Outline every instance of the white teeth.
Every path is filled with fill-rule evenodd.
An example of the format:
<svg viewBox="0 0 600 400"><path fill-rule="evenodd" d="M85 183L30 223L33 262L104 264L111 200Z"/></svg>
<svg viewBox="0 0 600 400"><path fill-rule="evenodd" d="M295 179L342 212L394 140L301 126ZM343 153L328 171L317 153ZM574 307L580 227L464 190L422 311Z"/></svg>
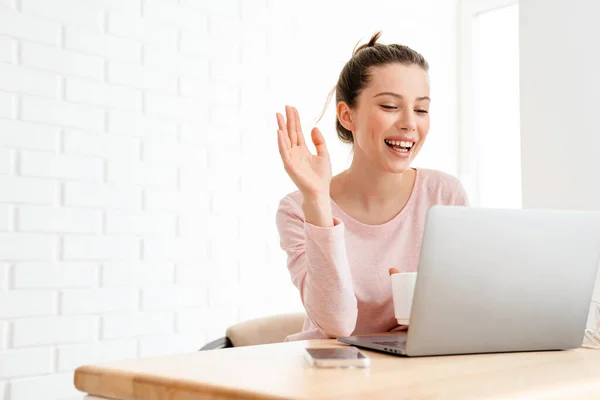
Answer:
<svg viewBox="0 0 600 400"><path fill-rule="evenodd" d="M415 142L405 141L401 141L391 140L385 139L385 142L394 146L398 146L411 149L414 143Z"/></svg>

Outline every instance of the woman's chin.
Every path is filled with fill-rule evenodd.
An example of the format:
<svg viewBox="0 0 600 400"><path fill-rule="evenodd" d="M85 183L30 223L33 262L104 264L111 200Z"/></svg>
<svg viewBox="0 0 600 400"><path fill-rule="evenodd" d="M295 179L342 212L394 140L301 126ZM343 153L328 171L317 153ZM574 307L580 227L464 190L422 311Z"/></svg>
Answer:
<svg viewBox="0 0 600 400"><path fill-rule="evenodd" d="M412 160L408 159L404 161L396 161L392 163L388 163L384 166L384 170L389 173L393 173L400 174L405 172L411 168L410 165Z"/></svg>

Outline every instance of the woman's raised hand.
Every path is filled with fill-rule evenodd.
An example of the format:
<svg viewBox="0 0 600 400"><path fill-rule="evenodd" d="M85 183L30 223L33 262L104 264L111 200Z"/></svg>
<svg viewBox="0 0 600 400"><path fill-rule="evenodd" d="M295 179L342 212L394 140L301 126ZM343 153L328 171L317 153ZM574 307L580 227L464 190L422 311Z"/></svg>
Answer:
<svg viewBox="0 0 600 400"><path fill-rule="evenodd" d="M330 158L324 139L318 128L312 128L311 137L318 154L313 155L307 147L301 127L298 111L294 107L286 106L286 117L277 112L278 130L278 139L279 151L286 171L305 198L329 198L329 191L332 174Z"/></svg>

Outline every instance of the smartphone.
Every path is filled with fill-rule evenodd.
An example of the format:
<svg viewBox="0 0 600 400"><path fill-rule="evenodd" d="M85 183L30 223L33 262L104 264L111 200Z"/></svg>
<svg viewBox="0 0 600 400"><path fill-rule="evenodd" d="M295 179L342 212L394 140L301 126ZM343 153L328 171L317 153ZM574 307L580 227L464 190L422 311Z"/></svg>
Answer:
<svg viewBox="0 0 600 400"><path fill-rule="evenodd" d="M305 348L305 358L308 364L313 367L328 368L365 368L370 366L370 358L354 347L349 346L347 347L321 348Z"/></svg>

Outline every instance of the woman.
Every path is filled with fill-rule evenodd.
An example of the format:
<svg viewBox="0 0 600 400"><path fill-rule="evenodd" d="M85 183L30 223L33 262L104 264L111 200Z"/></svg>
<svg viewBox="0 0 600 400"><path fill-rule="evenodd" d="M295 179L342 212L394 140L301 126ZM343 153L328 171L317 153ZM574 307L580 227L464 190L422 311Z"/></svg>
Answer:
<svg viewBox="0 0 600 400"><path fill-rule="evenodd" d="M406 328L398 325L394 316L389 272L416 271L427 210L434 205L467 205L466 194L458 179L439 171L410 168L411 163L424 144L429 130L430 91L427 62L419 53L405 46L376 43L381 33L376 33L367 44L357 48L342 70L336 86L336 129L340 139L353 145L353 159L349 168L332 178L330 160L324 138L316 127L310 133L318 154L312 155L305 144L297 110L286 106L286 118L277 113L279 150L286 171L299 190L281 199L276 218L282 248L288 255L288 267L293 283L298 289L307 314L302 332L288 337L286 341L384 332Z"/></svg>

